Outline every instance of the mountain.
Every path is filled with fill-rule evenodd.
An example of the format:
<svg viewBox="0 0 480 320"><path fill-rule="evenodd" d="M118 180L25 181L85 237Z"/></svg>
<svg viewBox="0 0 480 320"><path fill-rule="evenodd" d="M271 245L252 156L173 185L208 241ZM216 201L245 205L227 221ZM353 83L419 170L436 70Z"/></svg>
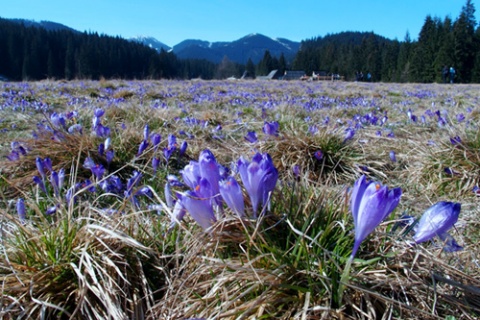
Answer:
<svg viewBox="0 0 480 320"><path fill-rule="evenodd" d="M138 36L134 38L129 39L132 41L138 42L143 44L160 52L162 49L166 51L170 51L172 48L153 37L142 36Z"/></svg>
<svg viewBox="0 0 480 320"><path fill-rule="evenodd" d="M270 52L271 56L279 58L283 54L287 60L293 60L300 47L300 42L296 42L282 38L278 38L274 39L261 34L254 33L230 42L210 42L202 40L195 40L191 39L185 40L179 43L172 48L153 37L139 36L128 40L143 44L158 51L162 50L171 51L180 59L199 59L217 63L221 62L225 57L234 62L244 64L250 59L256 64L262 59L266 50ZM20 23L28 27L40 27L50 31L63 30L69 30L77 33L80 32L62 24L49 21L42 21L38 22L30 20L20 19L7 19L13 22Z"/></svg>
<svg viewBox="0 0 480 320"><path fill-rule="evenodd" d="M22 24L27 27L38 27L46 29L48 31L53 31L66 30L75 32L79 32L79 31L59 23L48 21L41 21L39 22L31 20L23 19L6 19L8 20L17 23Z"/></svg>
<svg viewBox="0 0 480 320"><path fill-rule="evenodd" d="M250 59L257 64L263 57L267 49L273 57L279 57L283 53L287 60L292 59L299 49L300 43L281 38L277 39L273 39L261 34L251 34L237 40L230 42L210 42L199 40L186 40L174 46L173 51L179 59L205 59L212 62L219 63L225 56L234 62L245 64Z"/></svg>

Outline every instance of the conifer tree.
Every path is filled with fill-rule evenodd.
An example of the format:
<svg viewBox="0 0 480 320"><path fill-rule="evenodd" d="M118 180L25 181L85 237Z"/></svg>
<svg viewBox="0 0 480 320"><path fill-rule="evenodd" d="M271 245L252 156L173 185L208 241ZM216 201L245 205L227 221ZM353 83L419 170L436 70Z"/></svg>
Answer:
<svg viewBox="0 0 480 320"><path fill-rule="evenodd" d="M476 51L475 30L476 26L475 13L475 8L471 0L467 0L465 5L463 6L459 17L455 22L453 27L454 41L454 53L457 72L456 73L456 78L461 82L470 82L472 78L472 71L474 66Z"/></svg>

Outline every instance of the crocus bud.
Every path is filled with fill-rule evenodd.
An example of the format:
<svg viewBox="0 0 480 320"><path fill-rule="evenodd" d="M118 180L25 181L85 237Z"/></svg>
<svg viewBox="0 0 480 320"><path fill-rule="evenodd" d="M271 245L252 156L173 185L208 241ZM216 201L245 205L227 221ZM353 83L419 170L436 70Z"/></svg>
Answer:
<svg viewBox="0 0 480 320"><path fill-rule="evenodd" d="M428 208L422 216L417 226L415 234L413 238L417 244L423 242L433 239L433 237L441 235L445 233L457 222L461 208L461 204L459 203L440 201Z"/></svg>
<svg viewBox="0 0 480 320"><path fill-rule="evenodd" d="M361 243L398 205L402 192L401 188L396 188L388 191L388 187L372 181L368 182L363 174L355 183L352 191L351 200L351 209L354 222L355 236L355 241L351 256L354 257Z"/></svg>

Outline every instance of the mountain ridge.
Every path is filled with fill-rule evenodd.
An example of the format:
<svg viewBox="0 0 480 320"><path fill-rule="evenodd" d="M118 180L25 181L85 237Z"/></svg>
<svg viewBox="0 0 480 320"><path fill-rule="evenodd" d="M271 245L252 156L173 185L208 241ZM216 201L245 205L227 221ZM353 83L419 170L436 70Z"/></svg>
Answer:
<svg viewBox="0 0 480 320"><path fill-rule="evenodd" d="M217 41L213 42L197 39L186 39L171 47L151 36L139 36L125 40L138 42L159 52L162 50L173 52L179 59L194 59L205 60L216 63L220 63L225 57L234 62L242 64L246 64L250 58L254 64L258 63L263 58L265 51L269 51L271 56L279 58L283 54L286 60L292 60L300 48L300 42L296 42L285 38L272 38L259 33L251 33L241 38L231 41ZM62 24L49 21L43 21L37 22L33 20L19 19L6 19L18 23L22 23L26 26L40 27L45 29L54 31L59 30L66 30L74 32L81 32Z"/></svg>

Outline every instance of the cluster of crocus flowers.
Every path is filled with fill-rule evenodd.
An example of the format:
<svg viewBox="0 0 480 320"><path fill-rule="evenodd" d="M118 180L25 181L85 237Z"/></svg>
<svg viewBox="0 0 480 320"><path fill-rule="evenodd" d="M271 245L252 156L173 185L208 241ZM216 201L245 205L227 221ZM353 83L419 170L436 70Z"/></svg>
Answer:
<svg viewBox="0 0 480 320"><path fill-rule="evenodd" d="M170 175L165 187L167 204L172 208L172 225L181 220L187 212L205 230L209 229L216 221L224 215L223 205L226 204L229 209L241 218L246 218L245 203L242 188L233 175L228 175L228 170L217 162L215 157L210 150L202 150L198 161L191 161L181 172L184 185ZM268 205L270 196L276 185L278 178L278 171L274 166L271 157L267 154L256 153L250 161L242 157L236 162L239 175L252 204L252 217L257 218L260 205L265 209ZM185 186L190 189L185 192L176 192L177 198L175 204L172 198L172 186Z"/></svg>
<svg viewBox="0 0 480 320"><path fill-rule="evenodd" d="M102 109L97 109L94 111L94 115L92 123L92 127L94 131L98 137L108 137L110 134L110 128L103 125L101 119L105 113L106 112Z"/></svg>

